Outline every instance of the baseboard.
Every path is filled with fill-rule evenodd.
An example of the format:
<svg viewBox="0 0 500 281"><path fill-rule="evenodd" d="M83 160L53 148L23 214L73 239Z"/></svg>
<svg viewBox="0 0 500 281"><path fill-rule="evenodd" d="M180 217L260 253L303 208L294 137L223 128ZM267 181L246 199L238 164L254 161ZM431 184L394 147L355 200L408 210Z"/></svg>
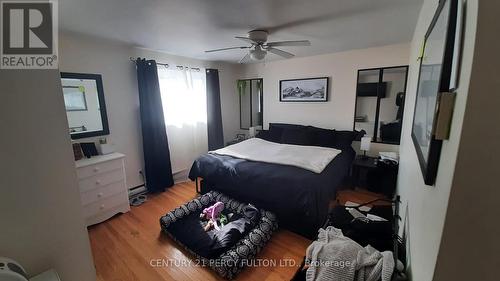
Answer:
<svg viewBox="0 0 500 281"><path fill-rule="evenodd" d="M128 194L129 198L131 198L140 194L146 193L147 191L145 185L142 185L129 189Z"/></svg>

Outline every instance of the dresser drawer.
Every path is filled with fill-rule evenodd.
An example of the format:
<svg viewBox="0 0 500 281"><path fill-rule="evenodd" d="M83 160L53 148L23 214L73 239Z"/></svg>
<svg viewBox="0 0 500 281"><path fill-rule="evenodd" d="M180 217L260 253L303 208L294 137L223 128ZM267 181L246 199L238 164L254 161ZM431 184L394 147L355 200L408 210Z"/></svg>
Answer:
<svg viewBox="0 0 500 281"><path fill-rule="evenodd" d="M117 159L115 160L107 161L91 165L78 168L77 169L77 173L78 179L83 179L91 176L96 175L110 171L115 170L119 168L123 168L123 163L122 159Z"/></svg>
<svg viewBox="0 0 500 281"><path fill-rule="evenodd" d="M102 173L83 179L79 180L79 187L81 193L85 192L108 185L112 183L125 180L123 170L121 167L117 169Z"/></svg>
<svg viewBox="0 0 500 281"><path fill-rule="evenodd" d="M124 204L128 204L128 196L126 192L123 192L100 200L87 205L83 207L83 214L85 218L91 217L102 213L117 206Z"/></svg>
<svg viewBox="0 0 500 281"><path fill-rule="evenodd" d="M87 205L89 204L111 196L120 193L126 193L127 191L124 181L118 181L105 186L94 189L87 192L82 192L80 196L82 205Z"/></svg>

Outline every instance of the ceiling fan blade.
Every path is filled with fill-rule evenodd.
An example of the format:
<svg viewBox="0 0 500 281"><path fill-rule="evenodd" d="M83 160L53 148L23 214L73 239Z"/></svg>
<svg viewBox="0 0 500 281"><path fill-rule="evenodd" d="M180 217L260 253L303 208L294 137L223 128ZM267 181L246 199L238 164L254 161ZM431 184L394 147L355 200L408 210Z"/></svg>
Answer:
<svg viewBox="0 0 500 281"><path fill-rule="evenodd" d="M218 49L210 50L205 51L205 53L208 53L222 51L236 49L246 49L251 48L246 46L242 46L240 47L231 47Z"/></svg>
<svg viewBox="0 0 500 281"><path fill-rule="evenodd" d="M250 54L248 53L238 62L241 64L243 64L249 61L250 61Z"/></svg>
<svg viewBox="0 0 500 281"><path fill-rule="evenodd" d="M309 40L299 40L295 41L286 41L270 42L266 44L266 45L270 47L281 46L310 46L311 44Z"/></svg>
<svg viewBox="0 0 500 281"><path fill-rule="evenodd" d="M250 44L255 44L255 42L249 38L245 37L237 36L235 38L239 39L246 42Z"/></svg>
<svg viewBox="0 0 500 281"><path fill-rule="evenodd" d="M271 47L270 47L266 49L268 51L279 56L286 58L291 58L295 55L288 52L278 49Z"/></svg>

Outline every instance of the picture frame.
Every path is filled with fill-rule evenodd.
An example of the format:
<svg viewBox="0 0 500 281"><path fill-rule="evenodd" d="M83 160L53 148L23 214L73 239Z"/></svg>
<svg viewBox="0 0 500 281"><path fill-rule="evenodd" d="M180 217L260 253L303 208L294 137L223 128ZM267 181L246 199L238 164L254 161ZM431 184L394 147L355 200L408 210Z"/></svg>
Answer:
<svg viewBox="0 0 500 281"><path fill-rule="evenodd" d="M279 96L280 102L328 102L329 86L329 77L318 77L316 78L290 79L286 80L280 80L279 91Z"/></svg>
<svg viewBox="0 0 500 281"><path fill-rule="evenodd" d="M436 123L440 105L440 100L442 93L446 93L453 90L457 83L453 75L457 75L457 66L456 51L458 53L456 40L460 40L461 36L457 36L457 13L459 0L441 0L425 36L420 65L411 136L414 144L425 184L430 186L434 185L437 174L442 144L442 140L436 137Z"/></svg>
<svg viewBox="0 0 500 281"><path fill-rule="evenodd" d="M88 110L85 92L85 88L82 86L83 87L69 86L63 86L63 92L66 111L86 111Z"/></svg>

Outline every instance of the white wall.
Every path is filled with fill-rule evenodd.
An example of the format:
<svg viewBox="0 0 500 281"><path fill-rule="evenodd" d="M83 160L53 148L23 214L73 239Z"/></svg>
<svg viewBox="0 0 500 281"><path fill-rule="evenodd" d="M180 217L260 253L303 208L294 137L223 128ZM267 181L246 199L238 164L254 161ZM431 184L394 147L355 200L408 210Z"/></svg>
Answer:
<svg viewBox="0 0 500 281"><path fill-rule="evenodd" d="M31 276L52 268L56 269L62 280L87 281L96 279L87 233L83 220L72 150L68 130L59 72L55 70L0 70L1 99L0 108L0 131L5 132L0 139L1 158L0 167L0 221L1 225L0 236L0 255L10 257L22 264Z"/></svg>
<svg viewBox="0 0 500 281"><path fill-rule="evenodd" d="M320 127L353 130L357 79L357 70L362 69L381 67L407 65L409 60L409 44L403 44L394 45L314 56L245 65L241 78L263 78L264 104L264 128L267 128L270 122L280 122L313 125ZM322 103L285 103L279 101L279 80L298 78L319 77L330 76L330 85L328 102ZM397 146L380 144L373 146L371 153L375 154L379 151L397 151Z"/></svg>
<svg viewBox="0 0 500 281"><path fill-rule="evenodd" d="M143 180L139 173L143 168L142 136L140 123L139 104L136 71L134 64L130 61L130 57L143 57L172 65L186 65L194 67L219 68L219 74L221 91L222 115L225 140L233 139L239 127L238 101L236 91L236 76L238 69L236 65L203 61L170 55L159 52L135 48L124 44L99 38L89 37L78 34L62 33L59 38L60 48L60 70L66 72L97 73L102 75L105 99L106 103L110 133L107 137L109 143L114 144L116 151L126 154L126 162L127 183L130 188L142 184ZM96 140L99 138L91 138L90 140Z"/></svg>
<svg viewBox="0 0 500 281"><path fill-rule="evenodd" d="M456 100L449 140L444 141L441 154L435 186L428 186L424 184L415 149L411 137L411 131L418 78L419 66L417 60L424 37L439 2L432 0L426 0L423 5L411 45L410 66L408 81L402 136L400 146L400 160L398 182L398 192L402 197L402 217L406 219L406 228L409 241L409 249L408 256L413 280L424 281L432 280L437 259L448 202L453 179L462 130L462 126L469 88L469 83L474 47L477 13L477 0L468 0L465 34L462 61ZM442 280L459 280L451 278ZM476 202L468 202L472 205ZM474 279L461 279L465 280L476 280ZM461 235L459 232L454 235Z"/></svg>

